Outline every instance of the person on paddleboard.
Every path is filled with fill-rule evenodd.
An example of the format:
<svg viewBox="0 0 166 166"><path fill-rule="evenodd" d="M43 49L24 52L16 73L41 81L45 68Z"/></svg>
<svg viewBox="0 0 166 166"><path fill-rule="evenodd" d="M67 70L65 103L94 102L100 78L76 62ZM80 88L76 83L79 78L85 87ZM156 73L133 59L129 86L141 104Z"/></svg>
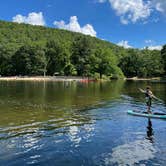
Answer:
<svg viewBox="0 0 166 166"><path fill-rule="evenodd" d="M153 94L150 87L148 86L147 85L146 90L144 90L140 88L139 89L141 92L145 94L146 101L147 107L147 111L150 115L152 113L151 110L152 100L153 98L157 100L159 99L155 96Z"/></svg>

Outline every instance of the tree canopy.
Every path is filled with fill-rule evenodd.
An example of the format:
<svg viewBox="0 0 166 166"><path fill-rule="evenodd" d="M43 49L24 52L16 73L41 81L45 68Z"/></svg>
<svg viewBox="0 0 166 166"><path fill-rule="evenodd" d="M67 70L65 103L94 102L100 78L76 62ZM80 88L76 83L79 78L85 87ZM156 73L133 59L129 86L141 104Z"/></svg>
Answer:
<svg viewBox="0 0 166 166"><path fill-rule="evenodd" d="M69 76L70 75L92 77L97 78L101 78L104 76L114 78L127 77L131 77L135 76L142 77L163 76L166 72L166 44L163 48L161 52L156 50L152 51L145 49L146 50L130 49L125 49L109 42L101 40L97 38L77 33L64 30L43 27L41 26L36 26L0 21L0 75L4 76L23 75L21 76L42 75L47 75L51 76L56 74Z"/></svg>

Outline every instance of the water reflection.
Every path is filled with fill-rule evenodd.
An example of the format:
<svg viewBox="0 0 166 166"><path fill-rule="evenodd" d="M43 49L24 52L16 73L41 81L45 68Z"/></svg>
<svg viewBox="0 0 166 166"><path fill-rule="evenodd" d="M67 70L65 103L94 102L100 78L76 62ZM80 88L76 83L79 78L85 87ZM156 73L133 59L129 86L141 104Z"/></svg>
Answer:
<svg viewBox="0 0 166 166"><path fill-rule="evenodd" d="M149 140L150 140L151 143L155 142L154 141L154 137L153 136L154 134L152 126L152 122L150 118L148 118L148 122L147 131L147 137L145 137Z"/></svg>
<svg viewBox="0 0 166 166"><path fill-rule="evenodd" d="M129 109L145 109L144 102L141 95L137 93L136 89L146 87L145 83L128 82L124 83L123 81L117 82L113 82L84 84L80 83L56 83L52 82L38 83L22 82L18 83L14 82L0 82L0 150L0 165L7 165L9 161L12 165L22 165L22 163L44 165L70 165L74 166L81 165L91 166L96 165L135 165L146 164L154 160L165 161L165 127L162 127L166 124L156 120L152 121L155 128L155 143L154 140L152 122L149 118L147 123L144 118L128 116L125 111ZM165 84L160 85L152 85L156 95L165 101ZM164 112L166 108L164 104L160 105L153 103L153 110L159 110ZM95 163L92 158L97 156ZM156 152L159 152L156 158ZM159 149L163 151L161 153Z"/></svg>
<svg viewBox="0 0 166 166"><path fill-rule="evenodd" d="M71 147L72 146L76 147L75 148L80 146L82 140L83 143L84 141L87 142L91 142L91 139L93 135L93 132L95 128L94 129L94 124L84 124L84 125L80 127L81 126L70 126L68 130L68 135L69 139L72 143Z"/></svg>
<svg viewBox="0 0 166 166"><path fill-rule="evenodd" d="M120 97L120 92L123 87L124 81L115 82L111 82L95 83L85 84L73 82L69 83L67 82L63 83L57 82L58 83L52 82L0 82L0 104L1 102L0 111L1 114L0 119L0 127L12 126L10 125L12 122L13 126L17 126L30 123L30 121L36 122L40 122L49 120L51 116L56 118L56 114L60 114L63 116L64 113L70 114L71 110L83 110L83 108L87 108L95 106L99 106L100 108L102 102L105 102L116 99Z"/></svg>
<svg viewBox="0 0 166 166"><path fill-rule="evenodd" d="M104 157L104 165L109 165L118 164L118 166L132 166L136 164L138 164L142 161L147 161L154 158L155 157L155 153L157 152L153 145L147 140L137 140L134 142L132 142L118 146L112 149L112 155L111 153L109 154L103 155Z"/></svg>

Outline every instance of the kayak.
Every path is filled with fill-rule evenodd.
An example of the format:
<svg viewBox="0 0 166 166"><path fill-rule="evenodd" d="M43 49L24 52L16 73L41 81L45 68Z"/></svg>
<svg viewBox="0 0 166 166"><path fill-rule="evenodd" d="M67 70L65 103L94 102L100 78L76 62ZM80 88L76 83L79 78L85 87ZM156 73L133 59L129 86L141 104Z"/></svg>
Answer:
<svg viewBox="0 0 166 166"><path fill-rule="evenodd" d="M131 115L144 117L153 118L166 119L166 114L164 113L157 113L157 112L150 114L147 113L149 112L146 112L142 111L144 112L140 111L128 110L127 113Z"/></svg>

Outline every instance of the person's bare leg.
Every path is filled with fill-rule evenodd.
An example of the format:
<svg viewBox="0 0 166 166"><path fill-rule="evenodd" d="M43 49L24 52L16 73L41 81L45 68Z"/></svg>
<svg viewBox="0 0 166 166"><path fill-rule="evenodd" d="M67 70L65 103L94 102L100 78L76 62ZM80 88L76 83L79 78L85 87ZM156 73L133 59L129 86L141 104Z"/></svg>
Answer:
<svg viewBox="0 0 166 166"><path fill-rule="evenodd" d="M147 111L150 115L152 113L150 109L150 107L149 105Z"/></svg>

